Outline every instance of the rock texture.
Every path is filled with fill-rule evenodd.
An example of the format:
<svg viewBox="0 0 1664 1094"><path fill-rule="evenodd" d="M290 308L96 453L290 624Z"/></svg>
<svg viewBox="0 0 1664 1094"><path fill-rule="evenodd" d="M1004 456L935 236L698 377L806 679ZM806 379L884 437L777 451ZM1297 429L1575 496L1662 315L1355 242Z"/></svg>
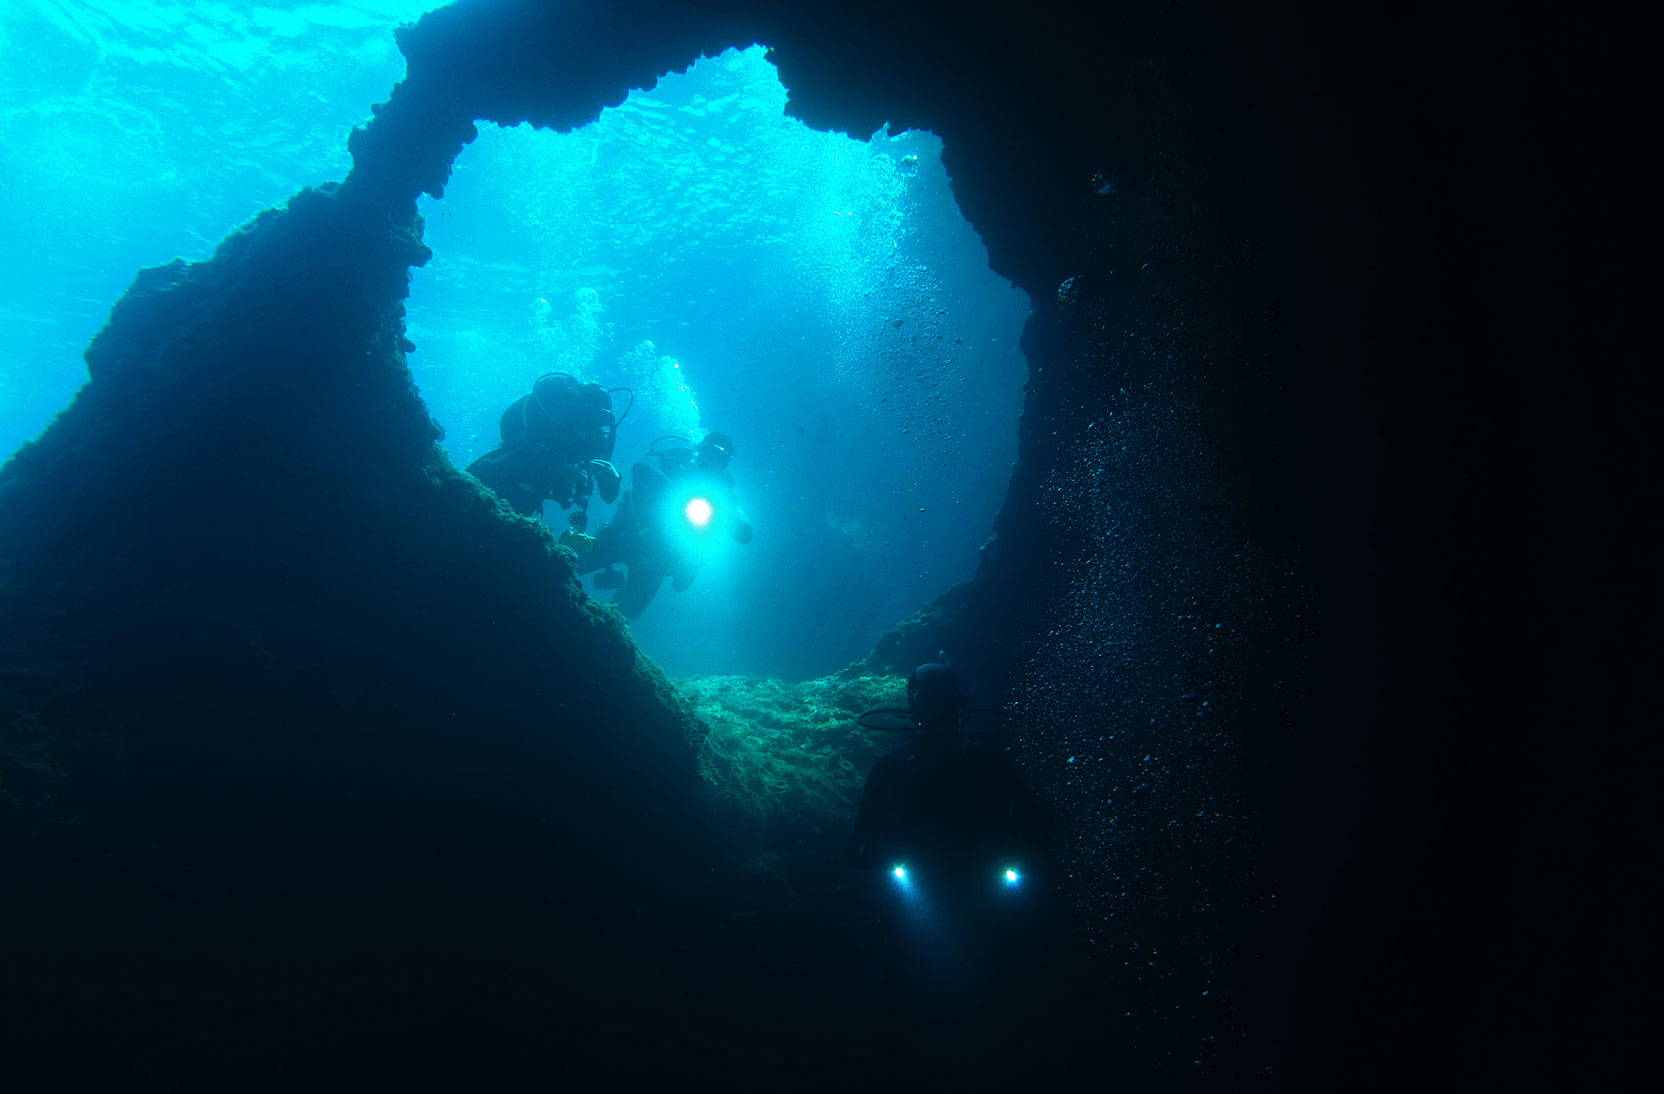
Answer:
<svg viewBox="0 0 1664 1094"><path fill-rule="evenodd" d="M504 1087L600 1076L800 1085L873 1074L907 1039L862 1029L864 938L824 875L794 894L787 866L738 882L729 828L698 774L702 728L609 612L588 603L542 529L508 514L444 461L405 368L401 308L408 268L425 260L415 197L438 192L477 123L578 127L635 88L729 46L767 42L800 118L862 135L887 122L937 131L960 205L1002 272L1034 298L1020 465L978 578L884 639L871 664L896 670L946 644L1026 720L1025 755L1072 819L1082 935L1098 948L1084 980L1036 985L1036 993L1079 993L1052 1039L929 1058L930 1077L1234 1088L1281 1066L1352 1089L1413 1071L1401 1049L1444 1051L1510 980L1494 977L1427 1001L1443 964L1515 879L1506 864L1467 856L1512 815L1506 793L1457 800L1444 787L1481 769L1479 748L1446 749L1436 774L1382 744L1384 726L1426 701L1467 709L1496 666L1470 660L1461 687L1446 672L1478 618L1505 629L1511 609L1498 581L1464 584L1421 567L1378 581L1407 517L1437 528L1458 572L1478 553L1470 526L1505 509L1491 462L1456 469L1483 497L1476 511L1435 487L1410 504L1381 478L1377 437L1411 401L1374 384L1413 344L1420 353L1396 380L1484 386L1489 359L1457 352L1463 312L1432 286L1397 310L1416 241L1449 250L1441 218L1469 197L1398 191L1377 145L1440 162L1457 190L1471 181L1450 127L1409 134L1385 83L1408 29L1355 39L1290 7L1252 23L1183 3L1144 15L1045 0L1029 5L461 2L399 32L410 72L352 143L351 177L260 216L203 263L143 271L86 354L91 383L46 433L0 471L0 795L8 1077L78 1089L273 1085ZM1409 628L1380 617L1400 593L1442 608L1418 697L1384 699L1383 652ZM1464 102L1435 67L1410 102ZM1433 451L1394 450L1399 473L1445 469ZM1410 915L1433 891L1450 897L1448 919Z"/></svg>

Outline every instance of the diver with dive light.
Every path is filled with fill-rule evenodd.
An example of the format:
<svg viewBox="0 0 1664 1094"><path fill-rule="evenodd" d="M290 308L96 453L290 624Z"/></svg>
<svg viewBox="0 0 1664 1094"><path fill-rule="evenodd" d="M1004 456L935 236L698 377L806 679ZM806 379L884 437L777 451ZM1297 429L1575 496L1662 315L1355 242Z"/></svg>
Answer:
<svg viewBox="0 0 1664 1094"><path fill-rule="evenodd" d="M894 871L930 874L939 886L980 885L983 874L1012 886L1039 867L1054 834L1053 821L1012 756L973 730L959 677L942 653L940 661L919 665L908 678L906 711L879 708L862 716L867 728L893 728L868 724L871 715L906 715L902 728L916 731L912 737L880 759L868 775L849 845L850 860L858 867L883 866Z"/></svg>
<svg viewBox="0 0 1664 1094"><path fill-rule="evenodd" d="M595 586L615 590L613 602L629 620L638 619L657 594L667 575L677 592L689 589L698 570L700 550L714 537L724 535L742 545L752 542L753 528L734 496L734 480L728 469L734 447L731 436L712 430L695 447L679 437L660 437L631 468L629 489L624 492L615 516L595 537L593 547L581 563L579 573L596 571Z"/></svg>
<svg viewBox="0 0 1664 1094"><path fill-rule="evenodd" d="M907 707L870 709L857 720L864 729L912 731L910 738L878 760L867 777L848 844L849 862L864 874L879 924L882 965L879 1004L887 1029L900 1022L940 1034L975 1030L1001 1035L1039 1015L1014 1013L1035 1008L1037 990L1055 971L1058 862L1057 823L1010 753L998 745L987 718L996 712L971 708L960 678L943 653L936 662L919 665L907 679Z"/></svg>
<svg viewBox="0 0 1664 1094"><path fill-rule="evenodd" d="M501 445L472 462L467 470L522 515L540 518L545 499L572 510L559 543L578 556L593 543L585 533L589 500L594 492L609 504L618 497L621 476L611 462L618 428L634 403L633 393L623 415L613 417L612 393L629 388L607 389L594 382L585 383L566 372L550 372L537 377L531 392L512 403L499 418Z"/></svg>

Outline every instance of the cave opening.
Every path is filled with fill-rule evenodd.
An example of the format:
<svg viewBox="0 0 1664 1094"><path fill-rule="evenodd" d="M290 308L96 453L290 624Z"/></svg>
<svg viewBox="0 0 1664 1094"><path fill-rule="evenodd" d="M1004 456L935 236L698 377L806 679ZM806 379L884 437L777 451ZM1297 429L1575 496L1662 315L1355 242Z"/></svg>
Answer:
<svg viewBox="0 0 1664 1094"><path fill-rule="evenodd" d="M444 197L420 202L431 261L413 274L408 316L412 373L459 469L498 444L498 415L548 370L631 390L613 461L624 474L656 438L721 429L736 440L732 472L757 538L710 553L686 592L664 588L631 630L640 646L671 676L738 675L800 680L830 673L865 655L883 631L971 575L1007 491L1028 367L1017 342L1030 310L1027 295L990 271L985 247L957 208L934 134L881 129L865 141L812 129L785 113L787 93L760 45L700 60L571 132L487 126L458 159ZM592 533L614 515L598 497L588 507ZM558 534L567 516L551 502L544 517Z"/></svg>

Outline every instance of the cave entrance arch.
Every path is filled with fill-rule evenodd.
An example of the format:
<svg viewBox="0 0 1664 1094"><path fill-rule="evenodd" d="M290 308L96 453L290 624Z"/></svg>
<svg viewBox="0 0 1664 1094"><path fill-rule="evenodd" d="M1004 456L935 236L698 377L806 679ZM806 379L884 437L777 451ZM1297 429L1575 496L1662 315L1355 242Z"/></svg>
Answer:
<svg viewBox="0 0 1664 1094"><path fill-rule="evenodd" d="M496 445L498 415L540 372L557 369L635 392L615 457L624 471L655 437L718 428L736 437L735 478L758 535L747 549L732 545L706 559L694 587L681 594L666 587L632 629L640 645L671 674L771 675L797 680L833 671L867 653L881 632L972 573L1007 489L1027 368L1017 344L1029 299L989 270L986 251L953 202L933 134L882 130L865 142L814 130L785 114L786 93L760 46L704 59L573 131L487 126L458 159L444 198L421 205L433 260L414 275L409 311L412 370L458 468ZM611 506L591 503L591 531L610 517ZM558 529L564 516L551 504L546 515Z"/></svg>

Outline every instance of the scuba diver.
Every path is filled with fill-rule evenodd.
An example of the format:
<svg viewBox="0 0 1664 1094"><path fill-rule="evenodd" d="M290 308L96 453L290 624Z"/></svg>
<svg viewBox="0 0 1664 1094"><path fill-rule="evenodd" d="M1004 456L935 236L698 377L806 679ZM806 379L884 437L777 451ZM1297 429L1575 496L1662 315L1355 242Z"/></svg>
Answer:
<svg viewBox="0 0 1664 1094"><path fill-rule="evenodd" d="M734 498L734 480L728 470L734 447L730 436L711 430L695 448L679 437L660 437L631 468L631 487L624 492L614 519L601 529L578 572L602 571L595 578L596 587L617 590L612 601L630 621L639 618L669 575L674 590L685 591L692 585L699 564L698 552L712 537L723 533L741 545L751 543L754 529ZM622 562L627 574L614 568Z"/></svg>
<svg viewBox="0 0 1664 1094"><path fill-rule="evenodd" d="M865 729L915 730L908 740L878 760L868 775L847 847L851 864L865 872L880 926L881 984L877 1002L885 1029L900 1023L951 1041L982 1035L1005 1037L1026 1023L1044 1022L1036 997L1045 993L1056 963L1043 959L1056 949L1057 825L1012 756L976 727L969 707L960 679L943 653L938 661L918 666L907 679L907 708L877 708L858 719ZM874 715L901 716L900 724L877 724Z"/></svg>
<svg viewBox="0 0 1664 1094"><path fill-rule="evenodd" d="M1053 828L1049 815L1010 754L968 731L965 700L959 677L942 654L941 660L918 666L907 679L907 713L914 736L879 760L868 775L849 844L850 859L857 866L902 866L916 860L919 869L935 876L937 886L979 885L987 863L997 876L1011 864L1012 869L1049 843Z"/></svg>
<svg viewBox="0 0 1664 1094"><path fill-rule="evenodd" d="M476 460L466 469L518 512L533 518L540 517L544 500L553 500L563 508L577 507L569 517L571 529L561 536L562 543L586 542L587 506L594 491L608 504L617 498L621 477L611 462L620 419L613 418L612 391L594 383L584 383L564 371L539 375L530 392L510 405L500 417L501 444Z"/></svg>

